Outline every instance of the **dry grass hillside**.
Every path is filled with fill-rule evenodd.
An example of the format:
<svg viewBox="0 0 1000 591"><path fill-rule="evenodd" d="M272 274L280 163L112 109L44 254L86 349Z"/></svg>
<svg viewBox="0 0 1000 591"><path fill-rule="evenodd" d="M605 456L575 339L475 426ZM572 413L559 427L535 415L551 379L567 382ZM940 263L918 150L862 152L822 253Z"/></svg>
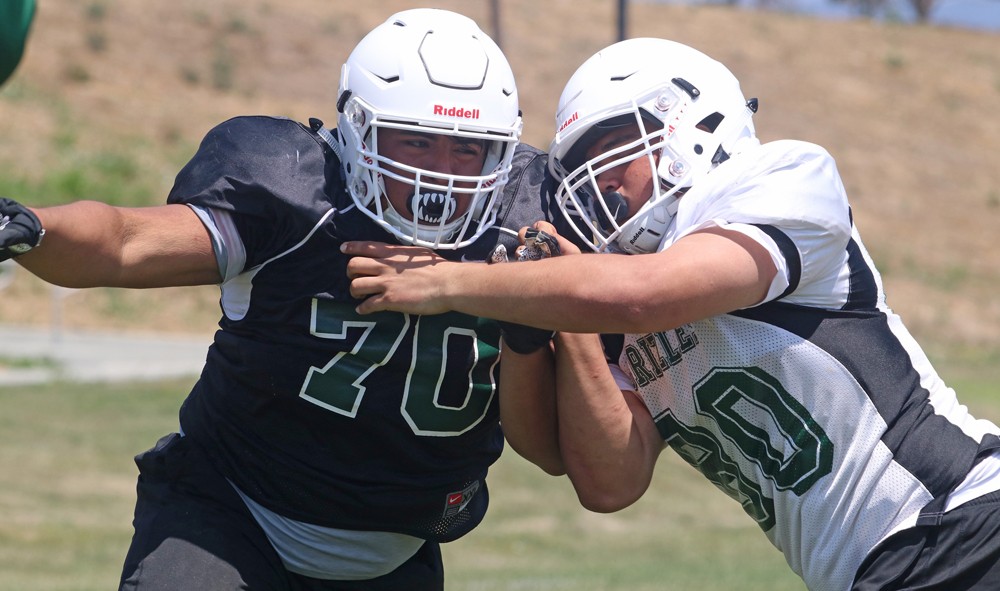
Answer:
<svg viewBox="0 0 1000 591"><path fill-rule="evenodd" d="M890 302L931 349L1000 350L1000 249L995 246L1000 206L1000 35L962 30L853 22L826 22L808 18L719 7L683 7L633 2L630 11L630 36L664 36L696 46L724 62L741 78L746 95L760 97L757 131L763 139L798 138L822 144L838 159L865 242L882 268ZM234 0L153 2L47 0L41 3L24 63L0 94L0 186L23 188L22 200L40 204L43 175L70 162L96 166L86 155L115 154L124 182L146 187L150 204L163 199L175 173L211 126L235 114L266 113L334 121L333 99L340 65L361 35L396 10L428 3L385 0L370 4L327 0ZM563 83L582 60L615 38L614 2L607 0L504 0L499 38L518 76L528 143L547 146L556 99ZM212 329L216 315L214 288L149 291L92 290L54 299L48 288L22 273L4 293L0 321L49 323L58 312L66 326L136 327L191 331ZM432 3L466 13L492 32L488 1L457 0Z"/></svg>

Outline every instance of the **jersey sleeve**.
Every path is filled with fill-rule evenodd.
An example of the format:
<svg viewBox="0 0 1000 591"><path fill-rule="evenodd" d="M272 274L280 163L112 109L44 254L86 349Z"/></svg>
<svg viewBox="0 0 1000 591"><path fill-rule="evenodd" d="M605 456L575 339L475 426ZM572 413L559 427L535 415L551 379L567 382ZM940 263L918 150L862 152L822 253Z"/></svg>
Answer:
<svg viewBox="0 0 1000 591"><path fill-rule="evenodd" d="M540 220L554 222L561 216L551 197L554 193L555 181L548 172L546 154L536 148L522 143L516 147L512 163L512 170L498 214L497 225L517 232L522 227L529 226Z"/></svg>
<svg viewBox="0 0 1000 591"><path fill-rule="evenodd" d="M194 156L177 175L166 201L228 212L243 244L246 254L246 267L251 268L290 249L303 240L332 206L328 177L336 168L334 159L310 130L292 120L273 117L237 117L222 123L208 133Z"/></svg>
<svg viewBox="0 0 1000 591"><path fill-rule="evenodd" d="M609 368L617 386L623 391L638 392L638 388L634 380L628 370L627 366L624 367L614 362L609 362Z"/></svg>
<svg viewBox="0 0 1000 591"><path fill-rule="evenodd" d="M678 228L684 228L678 237L707 227L716 226L739 231L753 238L770 251L780 275L773 284L765 302L794 294L796 298L818 304L824 303L818 300L842 269L851 235L851 215L845 191L833 158L823 148L809 143L786 140L766 144L734 158L733 166L728 162L711 173L704 191L684 197L678 212ZM683 202L693 197L687 205Z"/></svg>

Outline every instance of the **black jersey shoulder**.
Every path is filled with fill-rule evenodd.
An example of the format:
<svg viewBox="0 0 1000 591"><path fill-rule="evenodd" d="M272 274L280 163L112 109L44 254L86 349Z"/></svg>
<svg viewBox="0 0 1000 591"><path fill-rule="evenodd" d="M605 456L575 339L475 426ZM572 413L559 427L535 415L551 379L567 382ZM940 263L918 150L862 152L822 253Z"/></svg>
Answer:
<svg viewBox="0 0 1000 591"><path fill-rule="evenodd" d="M498 215L498 225L516 230L540 220L553 221L559 214L552 198L556 184L547 167L547 154L534 147L523 143L515 149L512 165L512 169Z"/></svg>
<svg viewBox="0 0 1000 591"><path fill-rule="evenodd" d="M226 120L207 133L193 158L180 170L166 202L198 205L233 212L245 240L258 236L262 241L258 244L248 244L248 251L274 255L292 246L308 232L333 208L344 192L339 163L331 148L308 127L287 118L263 116L242 116Z"/></svg>
<svg viewBox="0 0 1000 591"><path fill-rule="evenodd" d="M300 123L284 118L260 116L245 116L230 119L213 128L204 138L194 156L179 172L167 199L168 203L190 203L258 216L273 217L275 207L281 203L293 203L301 212L311 212L314 219L320 217L332 207L331 191L341 184L335 157L321 139Z"/></svg>
<svg viewBox="0 0 1000 591"><path fill-rule="evenodd" d="M555 182L547 170L547 154L527 144L519 144L514 153L511 172L504 190L498 210L495 224L474 243L456 251L441 251L440 255L453 259L482 261L488 260L491 253L498 244L503 244L510 253L519 245L517 234L520 228L533 225L537 221L556 222L559 212L553 201Z"/></svg>

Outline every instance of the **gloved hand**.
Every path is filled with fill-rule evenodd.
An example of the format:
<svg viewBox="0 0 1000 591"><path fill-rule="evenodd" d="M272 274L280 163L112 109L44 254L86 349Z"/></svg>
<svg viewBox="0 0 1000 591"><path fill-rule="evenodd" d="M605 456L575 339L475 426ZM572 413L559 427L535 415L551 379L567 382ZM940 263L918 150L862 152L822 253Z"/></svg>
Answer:
<svg viewBox="0 0 1000 591"><path fill-rule="evenodd" d="M532 228L528 228L525 234L525 243L516 250L518 261L533 260L537 260L554 256L559 256L561 252L557 239L553 236L543 231Z"/></svg>
<svg viewBox="0 0 1000 591"><path fill-rule="evenodd" d="M554 335L554 331L503 321L498 321L503 339L509 349L520 354L530 354L548 345ZM534 229L527 229L525 237L525 243L517 248L517 261L530 261L559 255L560 251L557 240L552 236L542 231ZM490 264L502 262L509 262L505 247L501 244L494 251L489 260Z"/></svg>
<svg viewBox="0 0 1000 591"><path fill-rule="evenodd" d="M0 262L26 253L39 245L45 232L38 217L28 208L9 198L0 198Z"/></svg>

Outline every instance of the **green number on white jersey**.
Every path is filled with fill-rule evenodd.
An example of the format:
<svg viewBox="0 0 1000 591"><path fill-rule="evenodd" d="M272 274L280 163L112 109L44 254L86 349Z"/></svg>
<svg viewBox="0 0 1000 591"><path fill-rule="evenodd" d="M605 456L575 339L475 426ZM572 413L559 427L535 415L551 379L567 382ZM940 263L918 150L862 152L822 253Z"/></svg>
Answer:
<svg viewBox="0 0 1000 591"><path fill-rule="evenodd" d="M765 495L760 485L742 472L720 441L717 432L734 445L745 458L759 467L761 472L777 489L802 494L832 469L833 445L826 434L805 409L774 377L759 368L715 368L692 387L696 411L712 420L717 427L714 431L701 426L683 425L670 410L656 418L658 429L666 442L717 486L739 502L766 532L774 525L773 500Z"/></svg>

